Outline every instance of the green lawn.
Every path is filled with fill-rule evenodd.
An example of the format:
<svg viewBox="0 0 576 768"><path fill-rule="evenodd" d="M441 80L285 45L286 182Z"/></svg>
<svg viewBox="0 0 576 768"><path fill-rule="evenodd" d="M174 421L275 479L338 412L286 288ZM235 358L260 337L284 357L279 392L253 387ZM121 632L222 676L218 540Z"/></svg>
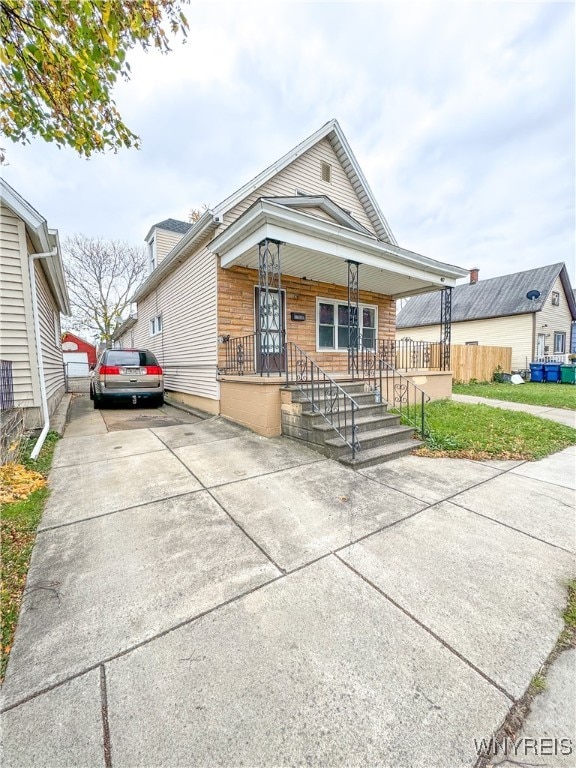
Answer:
<svg viewBox="0 0 576 768"><path fill-rule="evenodd" d="M576 443L576 430L566 426L521 412L509 411L485 405L468 404L447 400L431 402L426 407L427 426L430 434L423 447L418 450L420 454L432 456L448 456L475 459L514 459L537 460Z"/></svg>
<svg viewBox="0 0 576 768"><path fill-rule="evenodd" d="M540 406L545 406L576 410L576 385L556 383L536 383L529 382L518 385L507 383L487 383L453 384L454 393L529 404Z"/></svg>
<svg viewBox="0 0 576 768"><path fill-rule="evenodd" d="M0 522L1 536L1 585L0 596L1 636L0 682L3 679L17 621L36 532L49 491L46 486L32 492L26 499L2 505ZM32 463L28 457L36 440L28 440L24 447L22 463L28 468L41 473L46 476L51 466L54 449L59 437L57 433L49 432L37 461Z"/></svg>

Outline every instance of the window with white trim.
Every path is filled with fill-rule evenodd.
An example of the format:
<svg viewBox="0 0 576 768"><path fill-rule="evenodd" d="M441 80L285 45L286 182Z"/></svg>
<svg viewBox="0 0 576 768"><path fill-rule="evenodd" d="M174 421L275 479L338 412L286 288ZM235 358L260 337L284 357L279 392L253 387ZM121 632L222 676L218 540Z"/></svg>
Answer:
<svg viewBox="0 0 576 768"><path fill-rule="evenodd" d="M148 255L149 271L152 272L156 268L157 264L157 259L156 238L154 233L148 242Z"/></svg>
<svg viewBox="0 0 576 768"><path fill-rule="evenodd" d="M160 314L150 319L150 336L154 336L160 334L162 331L162 315Z"/></svg>
<svg viewBox="0 0 576 768"><path fill-rule="evenodd" d="M560 293L558 292L553 291L551 295L551 301L552 305L557 306L559 306L560 302Z"/></svg>
<svg viewBox="0 0 576 768"><path fill-rule="evenodd" d="M317 302L317 347L318 351L339 350L347 350L349 345L348 304L332 300L319 298ZM377 324L377 307L372 305L359 304L359 332L361 336L361 344L363 348L373 349L375 344ZM356 311L353 306L350 311Z"/></svg>
<svg viewBox="0 0 576 768"><path fill-rule="evenodd" d="M566 350L566 332L554 332L554 354L564 354Z"/></svg>

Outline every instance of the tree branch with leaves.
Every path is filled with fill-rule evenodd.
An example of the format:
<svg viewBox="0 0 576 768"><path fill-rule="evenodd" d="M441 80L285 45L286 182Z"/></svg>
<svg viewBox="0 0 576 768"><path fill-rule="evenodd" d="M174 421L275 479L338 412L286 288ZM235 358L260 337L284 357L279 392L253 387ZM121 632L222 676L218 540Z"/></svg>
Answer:
<svg viewBox="0 0 576 768"><path fill-rule="evenodd" d="M39 0L0 0L0 133L14 141L25 142L37 135L60 146L70 146L86 158L95 152L139 145L139 138L124 123L112 97L112 89L119 78L130 79L130 68L126 56L131 49L139 45L145 50L152 47L163 53L169 52L169 34L187 36L188 23L182 9L183 0Z"/></svg>
<svg viewBox="0 0 576 768"><path fill-rule="evenodd" d="M146 275L147 260L145 248L135 247L120 241L108 241L79 234L69 238L64 242L63 251L64 266L72 310L71 330L86 331L98 335L100 341L108 342L127 314L131 297Z"/></svg>

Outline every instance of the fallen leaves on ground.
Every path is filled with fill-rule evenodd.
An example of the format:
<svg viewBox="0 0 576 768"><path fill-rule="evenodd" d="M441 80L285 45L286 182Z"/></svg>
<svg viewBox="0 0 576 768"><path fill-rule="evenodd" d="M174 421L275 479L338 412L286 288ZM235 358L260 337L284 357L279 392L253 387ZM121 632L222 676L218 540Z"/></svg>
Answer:
<svg viewBox="0 0 576 768"><path fill-rule="evenodd" d="M0 504L6 504L25 499L34 491L46 486L47 482L45 477L41 473L27 468L21 464L9 463L0 467Z"/></svg>
<svg viewBox="0 0 576 768"><path fill-rule="evenodd" d="M469 449L439 450L432 450L426 446L422 446L413 451L415 455L434 458L459 458L477 461L494 460L532 460L532 456L525 453L501 451L496 454L485 451Z"/></svg>

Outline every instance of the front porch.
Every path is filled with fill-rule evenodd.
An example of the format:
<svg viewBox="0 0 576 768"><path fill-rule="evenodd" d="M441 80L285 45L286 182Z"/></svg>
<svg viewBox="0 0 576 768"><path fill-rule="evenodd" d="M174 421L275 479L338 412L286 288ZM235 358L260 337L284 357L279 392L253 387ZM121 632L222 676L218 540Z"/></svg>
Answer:
<svg viewBox="0 0 576 768"><path fill-rule="evenodd" d="M466 271L415 254L376 237L328 199L301 197L259 200L209 245L218 255L218 377L220 385L220 413L267 436L291 432L283 415L291 409L295 398L327 423L355 460L362 443L360 432L373 430L362 439L374 440L384 422L408 423L424 434L424 403L430 399L451 395L450 350L450 311L452 286ZM395 340L395 300L401 297L436 290L442 290L442 337L436 344L406 344ZM362 418L376 409L378 418L369 423ZM401 415L392 417L386 414L387 407ZM396 431L403 434L409 427L401 426Z"/></svg>

